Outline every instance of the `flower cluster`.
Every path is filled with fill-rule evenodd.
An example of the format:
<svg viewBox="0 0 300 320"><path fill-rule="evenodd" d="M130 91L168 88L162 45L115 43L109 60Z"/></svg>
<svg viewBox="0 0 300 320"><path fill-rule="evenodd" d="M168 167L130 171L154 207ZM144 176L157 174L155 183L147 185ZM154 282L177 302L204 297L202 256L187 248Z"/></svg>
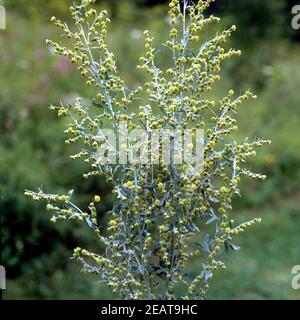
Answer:
<svg viewBox="0 0 300 320"><path fill-rule="evenodd" d="M107 227L101 233L97 221L96 205L101 199L96 194L87 211L80 210L71 200L72 192L67 195L45 194L42 190L25 192L35 200L45 200L47 209L53 214L52 220L65 219L86 222L97 234L106 247L105 253L101 255L79 248L74 249L74 258L83 263L83 270L99 274L101 280L122 298L131 299L201 299L205 297L215 270L226 268L220 257L225 250L238 248L232 242L232 238L261 220L256 218L251 221L236 225L232 215L232 203L235 196L240 195L239 184L243 177L265 179L264 175L253 173L246 166L247 160L256 155L256 149L271 141L261 140L239 142L233 138L238 128L235 117L238 107L247 99L257 99L249 90L238 97L232 89L222 100L215 101L210 94L216 81L220 80L221 66L224 60L242 53L238 50L231 49L227 51L222 47L237 27L233 26L200 45L201 33L210 25L218 22L219 18L213 16L205 17L204 12L213 0L200 1L196 4L187 0L172 0L169 4L170 33L168 39L161 46L169 52L169 64L165 71L157 62L160 53L153 45L153 38L149 30L145 31L145 53L140 59L139 69L146 71L148 79L144 85L133 90L127 88L117 71L115 59L106 42L109 19L106 11L96 12L91 6L95 0L82 0L80 5L71 6L71 13L75 23L75 30L71 30L67 25L54 17L52 21L61 29L71 45L67 46L47 40L59 55L64 55L78 65L78 69L86 79L86 86L95 86L95 96L90 107L79 98L72 106L51 106L61 117L67 116L71 121L65 132L66 144L77 143L81 146L79 153L72 155L70 159L81 159L91 165L91 170L83 177L100 176L113 183L115 200L112 210L107 213ZM106 138L102 137L104 125L109 125L115 131L121 121L127 121L127 130L144 129L149 135L153 129L186 130L204 129L205 135L203 172L196 172L191 176L186 174L187 164L164 164L138 163L122 164L100 164L96 152ZM130 109L142 92L148 97L148 104L140 105L138 112L134 113ZM186 267L191 260L198 261L199 273L193 276L186 272ZM178 297L175 290L182 284L186 287L186 294ZM129 151L131 146L127 144L120 147ZM114 145L110 151L119 153Z"/></svg>

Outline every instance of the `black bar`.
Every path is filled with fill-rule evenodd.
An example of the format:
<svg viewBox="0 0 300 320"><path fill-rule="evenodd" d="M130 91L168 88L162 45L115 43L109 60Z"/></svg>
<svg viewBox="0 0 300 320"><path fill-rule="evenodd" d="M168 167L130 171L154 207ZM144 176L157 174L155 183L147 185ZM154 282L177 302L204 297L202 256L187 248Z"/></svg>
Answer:
<svg viewBox="0 0 300 320"><path fill-rule="evenodd" d="M22 301L2 300L0 303L0 314L7 314L9 319L13 319L19 317L39 320L46 316L53 319L82 319L96 320L97 319L115 319L119 320L126 319L166 319L170 317L174 320L179 319L205 319L204 316L212 317L231 318L243 319L245 316L250 317L254 317L261 316L261 311L265 312L269 315L274 314L278 315L282 313L286 315L299 312L300 308L300 301L277 301L273 300L253 301L178 301L97 301L53 301L49 300L41 301Z"/></svg>

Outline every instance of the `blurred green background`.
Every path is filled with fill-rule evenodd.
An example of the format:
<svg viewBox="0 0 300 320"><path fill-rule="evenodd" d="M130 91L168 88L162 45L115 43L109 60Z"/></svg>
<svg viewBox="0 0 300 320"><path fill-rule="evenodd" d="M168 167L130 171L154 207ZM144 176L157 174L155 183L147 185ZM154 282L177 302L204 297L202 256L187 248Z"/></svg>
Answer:
<svg viewBox="0 0 300 320"><path fill-rule="evenodd" d="M40 204L33 203L23 196L24 189L43 185L45 190L65 192L75 187L78 203L83 206L88 203L92 193L103 194L102 214L109 209L113 200L110 193L110 186L103 181L92 179L82 184L83 165L67 160L72 151L64 145L65 120L58 120L53 112L48 109L48 105L71 101L76 96L90 96L81 77L65 59L53 55L44 43L46 38L58 39L59 31L48 21L52 15L68 19L68 7L74 1L62 0L8 0L4 2L7 13L7 30L0 30L0 170L1 224L1 263L7 270L7 289L4 293L4 299L104 299L112 297L110 291L99 286L96 277L79 273L81 267L69 259L72 249L77 245L97 250L97 240L89 231L87 227L69 223L51 224L47 213ZM235 242L241 246L241 251L228 253L225 258L229 270L218 272L209 292L208 299L300 299L300 291L291 289L292 266L300 263L300 47L300 30L294 31L291 26L291 9L298 1L276 0L218 0L208 11L223 18L220 28L234 24L239 28L232 38L231 46L243 49L243 55L226 63L222 72L223 80L214 89L217 98L230 88L235 88L237 92L251 88L258 94L258 101L241 107L239 116L241 137L247 136L251 138L258 136L273 140L272 145L261 150L252 167L268 175L266 183L245 181L242 187L243 197L235 203L235 213L237 220L261 216L264 222L237 238ZM137 60L143 49L143 29L151 29L156 37L164 37L166 28L167 1L125 0L121 1L98 1L97 6L109 9L113 22L110 29L109 41L116 54L120 71L131 86L144 81L144 75L135 69ZM197 272L197 263L190 266L192 272Z"/></svg>

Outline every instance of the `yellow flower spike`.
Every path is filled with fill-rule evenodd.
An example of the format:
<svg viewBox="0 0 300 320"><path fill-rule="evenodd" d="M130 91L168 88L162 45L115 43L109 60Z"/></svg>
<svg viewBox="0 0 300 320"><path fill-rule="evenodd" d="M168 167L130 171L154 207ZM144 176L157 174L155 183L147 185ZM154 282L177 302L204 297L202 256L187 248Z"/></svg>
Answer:
<svg viewBox="0 0 300 320"><path fill-rule="evenodd" d="M223 185L220 189L221 194L222 193L225 193L229 190L225 187Z"/></svg>
<svg viewBox="0 0 300 320"><path fill-rule="evenodd" d="M163 183L161 181L159 184L158 182L158 186L161 190L163 187Z"/></svg>
<svg viewBox="0 0 300 320"><path fill-rule="evenodd" d="M92 146L94 149L98 149L99 146L97 142L95 142L97 141L93 142Z"/></svg>
<svg viewBox="0 0 300 320"><path fill-rule="evenodd" d="M165 231L165 227L161 225L160 227L159 225L159 230L160 232L164 232Z"/></svg>
<svg viewBox="0 0 300 320"><path fill-rule="evenodd" d="M205 206L203 206L199 209L203 212L206 212L207 211L207 207Z"/></svg>
<svg viewBox="0 0 300 320"><path fill-rule="evenodd" d="M95 195L94 200L97 204L98 203L101 201L101 197L99 195Z"/></svg>
<svg viewBox="0 0 300 320"><path fill-rule="evenodd" d="M160 200L158 199L156 199L154 203L156 207L157 206L160 206Z"/></svg>
<svg viewBox="0 0 300 320"><path fill-rule="evenodd" d="M68 196L63 195L62 194L59 198L60 201L65 202L68 200Z"/></svg>
<svg viewBox="0 0 300 320"><path fill-rule="evenodd" d="M57 219L54 217L53 217L49 220L53 223L56 223Z"/></svg>
<svg viewBox="0 0 300 320"><path fill-rule="evenodd" d="M201 252L198 248L197 251L196 249L194 253L197 257L198 256L202 253Z"/></svg>
<svg viewBox="0 0 300 320"><path fill-rule="evenodd" d="M215 141L210 141L209 145L212 149L216 144Z"/></svg>
<svg viewBox="0 0 300 320"><path fill-rule="evenodd" d="M115 220L110 220L109 223L110 226L114 226L118 224L117 223Z"/></svg>
<svg viewBox="0 0 300 320"><path fill-rule="evenodd" d="M231 230L230 228L226 228L225 231L226 234L230 234Z"/></svg>
<svg viewBox="0 0 300 320"><path fill-rule="evenodd" d="M132 185L134 185L132 181L128 181L126 184L127 187L130 188L134 186Z"/></svg>
<svg viewBox="0 0 300 320"><path fill-rule="evenodd" d="M222 207L221 206L218 210L219 213L224 214L225 213L225 209Z"/></svg>

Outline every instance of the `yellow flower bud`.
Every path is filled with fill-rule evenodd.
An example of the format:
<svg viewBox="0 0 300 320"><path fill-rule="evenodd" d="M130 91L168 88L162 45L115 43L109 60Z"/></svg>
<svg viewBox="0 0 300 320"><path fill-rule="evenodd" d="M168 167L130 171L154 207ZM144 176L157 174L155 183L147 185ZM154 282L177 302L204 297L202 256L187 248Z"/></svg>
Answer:
<svg viewBox="0 0 300 320"><path fill-rule="evenodd" d="M99 202L101 201L101 197L99 195L95 195L94 200L94 201L98 203Z"/></svg>
<svg viewBox="0 0 300 320"><path fill-rule="evenodd" d="M156 199L154 203L157 207L158 206L160 205L160 200L158 199Z"/></svg>

